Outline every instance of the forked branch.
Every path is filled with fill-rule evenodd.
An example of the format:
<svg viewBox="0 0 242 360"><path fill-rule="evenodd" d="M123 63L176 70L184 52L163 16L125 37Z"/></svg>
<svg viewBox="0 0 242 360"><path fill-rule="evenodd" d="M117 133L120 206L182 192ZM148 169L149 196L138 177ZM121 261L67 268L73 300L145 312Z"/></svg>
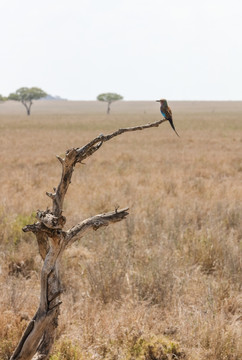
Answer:
<svg viewBox="0 0 242 360"><path fill-rule="evenodd" d="M121 209L102 214L98 214L83 221L66 231L63 230L66 220L62 213L63 206L65 195L68 189L76 163L82 163L83 160L92 155L101 147L103 143L126 132L134 131L157 127L166 120L163 119L153 123L134 127L122 128L110 134L106 135L102 134L92 140L84 146L80 148L74 148L67 150L64 158L57 156L62 168L62 173L59 185L55 188L53 193L46 193L52 200L52 210L37 211L37 222L31 225L26 225L22 230L26 232L32 232L35 234L39 248L39 252L44 262L41 274L41 288L39 308L26 330L12 356L10 360L29 360L33 358L36 360L47 360L49 356L55 337L55 331L58 324L59 307L61 303L60 298L62 291L60 283L58 267L61 256L67 246L73 243L76 239L81 237L89 230L96 230L102 227L125 219L128 215L128 208Z"/></svg>

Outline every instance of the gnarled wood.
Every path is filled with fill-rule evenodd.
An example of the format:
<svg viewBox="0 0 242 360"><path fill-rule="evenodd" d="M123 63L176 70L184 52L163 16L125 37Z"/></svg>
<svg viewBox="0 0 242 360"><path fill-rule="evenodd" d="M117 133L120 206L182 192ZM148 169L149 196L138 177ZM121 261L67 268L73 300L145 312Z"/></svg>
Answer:
<svg viewBox="0 0 242 360"><path fill-rule="evenodd" d="M66 231L63 230L66 220L62 213L64 199L67 191L70 184L75 165L93 154L107 141L126 132L134 131L157 127L166 120L163 119L153 123L140 126L120 129L108 135L99 135L84 146L80 148L73 148L66 151L65 158L57 157L62 167L62 172L60 181L58 187L54 189L53 193L49 192L45 193L52 199L52 210L37 211L37 222L23 228L24 232L33 232L37 240L40 254L44 262L41 273L41 288L39 308L27 327L10 360L44 360L48 359L55 336L55 330L58 325L58 316L60 312L60 296L62 292L59 276L59 265L61 257L66 247L72 244L76 239L81 237L89 230L96 230L103 226L107 226L113 223L121 221L128 216L128 208L121 209L102 214L98 214L83 221Z"/></svg>

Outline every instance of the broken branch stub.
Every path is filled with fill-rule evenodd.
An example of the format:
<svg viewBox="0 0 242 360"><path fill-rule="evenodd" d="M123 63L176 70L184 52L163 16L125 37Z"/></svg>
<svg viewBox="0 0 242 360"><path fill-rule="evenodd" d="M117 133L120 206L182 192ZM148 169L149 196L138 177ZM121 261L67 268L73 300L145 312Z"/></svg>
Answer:
<svg viewBox="0 0 242 360"><path fill-rule="evenodd" d="M61 257L66 247L72 244L75 240L80 238L88 231L93 230L95 231L101 227L124 220L128 215L128 208L120 209L116 209L107 213L99 214L82 221L65 232L63 229L66 219L62 214L64 199L67 191L70 184L75 165L93 154L107 141L126 132L134 131L157 127L166 120L163 119L153 123L139 126L120 129L108 135L100 135L92 140L84 146L80 148L74 148L67 150L64 158L57 156L62 168L61 178L58 187L54 189L53 193L48 192L46 193L52 200L52 210L37 211L37 222L33 224L27 225L23 228L23 232L31 232L35 234L39 248L39 252L44 262L41 273L41 282L40 301L38 309L32 320L31 320L17 346L10 360L47 360L55 339L55 331L58 325L58 318L60 311L60 296L62 292L59 276L59 265Z"/></svg>

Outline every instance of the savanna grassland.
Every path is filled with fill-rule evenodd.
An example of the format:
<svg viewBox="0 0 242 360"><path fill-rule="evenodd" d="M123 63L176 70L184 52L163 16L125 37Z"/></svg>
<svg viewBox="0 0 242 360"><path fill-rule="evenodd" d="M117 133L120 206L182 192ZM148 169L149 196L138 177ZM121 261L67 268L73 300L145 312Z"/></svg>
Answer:
<svg viewBox="0 0 242 360"><path fill-rule="evenodd" d="M181 137L177 137L167 122L160 127L122 135L106 143L83 165L76 166L64 206L64 214L67 218L66 229L91 215L112 210L117 206L130 208L130 215L126 220L95 232L90 232L65 252L62 262L63 295L56 342L51 356L51 360L88 360L92 359L127 360L162 360L177 359L200 360L238 360L242 358L241 328L242 316L241 310L242 170L242 102L171 102L176 127ZM54 155L63 155L67 149L83 145L100 133L107 134L121 127L132 126L160 120L159 105L154 102L121 102L113 104L109 117L105 113L105 104L94 102L53 102L39 101L33 104L31 117L27 117L24 107L17 103L0 104L0 183L0 360L8 359L28 322L34 314L39 302L41 260L33 234L21 232L23 226L34 221L35 211L52 205L45 193L59 184L61 168Z"/></svg>

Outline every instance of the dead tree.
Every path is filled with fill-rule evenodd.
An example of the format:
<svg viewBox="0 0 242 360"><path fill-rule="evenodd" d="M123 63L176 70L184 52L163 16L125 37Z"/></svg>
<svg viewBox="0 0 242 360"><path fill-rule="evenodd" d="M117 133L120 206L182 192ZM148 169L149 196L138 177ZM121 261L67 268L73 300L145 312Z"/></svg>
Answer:
<svg viewBox="0 0 242 360"><path fill-rule="evenodd" d="M128 207L120 210L116 209L107 213L99 214L89 218L79 223L68 230L63 230L66 220L62 213L64 199L71 180L75 165L92 155L107 141L123 133L157 127L166 120L163 119L153 123L134 127L120 129L108 135L100 135L81 148L73 148L66 151L65 158L57 157L62 167L62 175L58 187L52 192L45 193L52 199L52 209L43 211L37 210L37 220L34 224L28 225L23 228L23 232L31 232L35 234L39 248L39 252L43 260L43 265L41 273L41 286L40 301L38 309L33 318L28 325L10 360L47 360L55 339L55 331L58 325L58 318L60 311L61 300L60 299L62 291L59 276L59 266L61 257L66 247L70 245L78 238L82 237L84 233L90 230L96 230L102 227L122 220L126 218L128 214Z"/></svg>

